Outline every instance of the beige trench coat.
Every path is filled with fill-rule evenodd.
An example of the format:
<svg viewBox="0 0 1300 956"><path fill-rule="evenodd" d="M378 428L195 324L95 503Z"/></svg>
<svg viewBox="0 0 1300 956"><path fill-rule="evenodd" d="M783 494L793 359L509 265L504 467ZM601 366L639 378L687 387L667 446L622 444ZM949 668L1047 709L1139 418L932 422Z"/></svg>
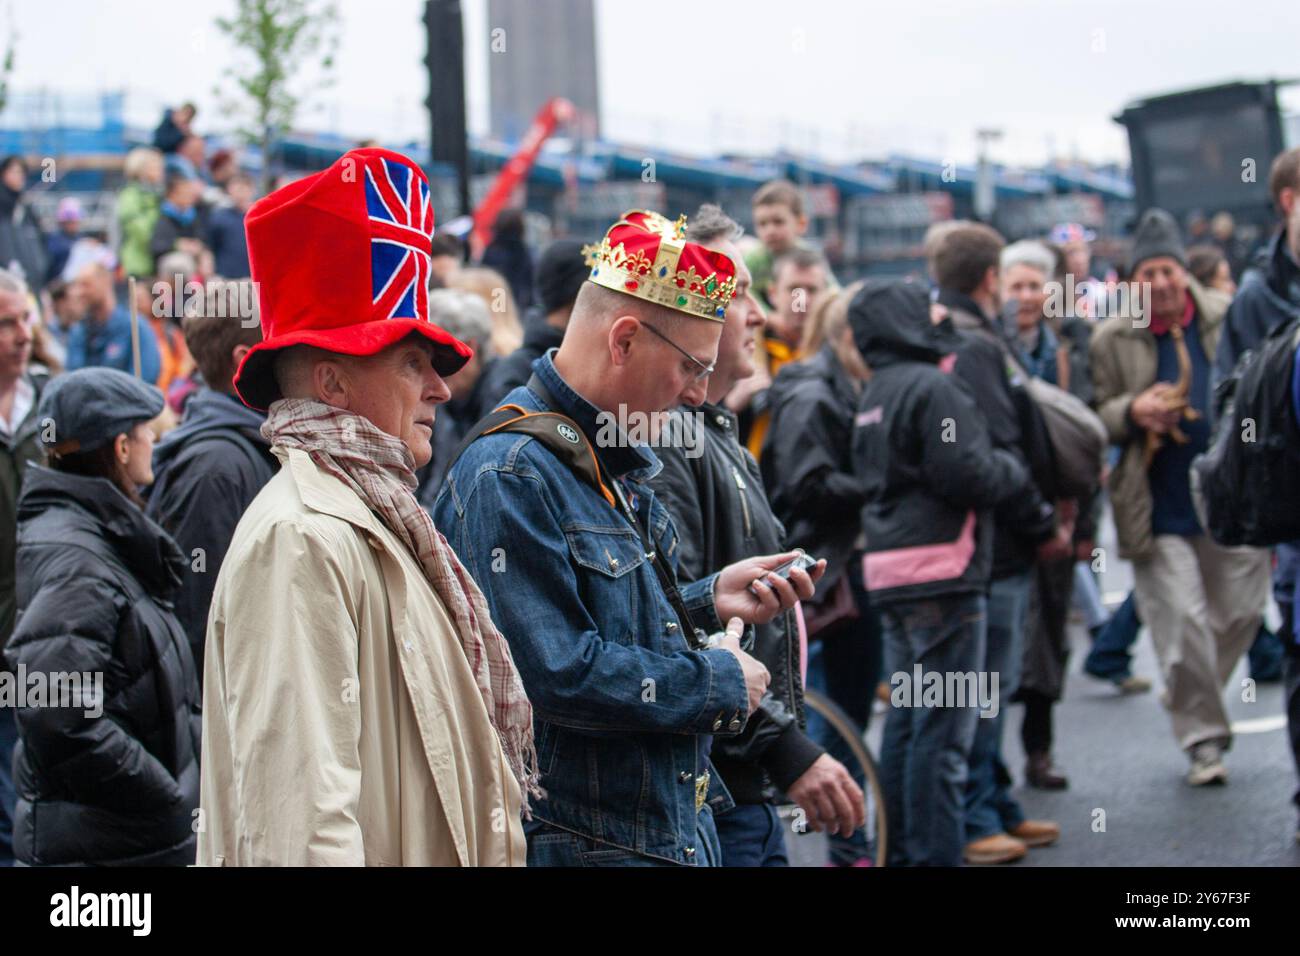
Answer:
<svg viewBox="0 0 1300 956"><path fill-rule="evenodd" d="M1121 446L1123 456L1109 478L1108 491L1113 506L1120 557L1130 560L1143 560L1153 555L1155 542L1151 524L1153 505L1148 473L1143 462L1146 432L1134 424L1127 414L1133 399L1156 381L1158 358L1156 338L1148 326L1125 316L1112 316L1098 325L1090 342L1090 358L1097 410L1106 426L1111 442ZM1203 287L1189 276L1188 287L1196 308L1197 330L1209 367L1213 368L1222 322L1230 300L1221 292Z"/></svg>
<svg viewBox="0 0 1300 956"><path fill-rule="evenodd" d="M198 861L199 865L524 865L525 845L519 818L520 795L450 620L413 556L348 487L318 469L302 451L276 449L283 465L239 522L216 584L206 638Z"/></svg>

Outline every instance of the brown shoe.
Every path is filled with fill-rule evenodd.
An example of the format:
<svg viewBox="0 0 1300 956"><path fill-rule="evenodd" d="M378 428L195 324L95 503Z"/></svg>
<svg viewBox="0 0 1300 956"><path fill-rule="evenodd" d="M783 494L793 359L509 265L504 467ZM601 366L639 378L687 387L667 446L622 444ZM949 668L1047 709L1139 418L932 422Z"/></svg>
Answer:
<svg viewBox="0 0 1300 956"><path fill-rule="evenodd" d="M964 851L964 859L968 864L985 865L1014 862L1025 856L1027 852L1026 844L1004 832L979 839L967 844Z"/></svg>
<svg viewBox="0 0 1300 956"><path fill-rule="evenodd" d="M1057 823L1049 821L1025 820L1019 825L1009 831L1010 835L1022 842L1028 847L1036 848L1049 846L1057 841L1060 835L1060 828Z"/></svg>
<svg viewBox="0 0 1300 956"><path fill-rule="evenodd" d="M1068 788L1068 780L1054 768L1050 754L1046 753L1029 754L1026 761L1025 776L1028 784L1038 789L1049 790L1062 790Z"/></svg>

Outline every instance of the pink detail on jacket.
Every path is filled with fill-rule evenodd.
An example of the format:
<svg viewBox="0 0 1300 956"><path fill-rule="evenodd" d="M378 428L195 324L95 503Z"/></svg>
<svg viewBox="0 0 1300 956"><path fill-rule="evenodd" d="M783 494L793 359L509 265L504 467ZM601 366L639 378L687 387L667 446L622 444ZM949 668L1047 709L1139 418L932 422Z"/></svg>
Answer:
<svg viewBox="0 0 1300 956"><path fill-rule="evenodd" d="M958 538L952 542L903 548L866 554L863 560L864 576L868 590L877 591L960 578L968 566L974 554L976 545L975 537L976 515L973 510L968 512Z"/></svg>

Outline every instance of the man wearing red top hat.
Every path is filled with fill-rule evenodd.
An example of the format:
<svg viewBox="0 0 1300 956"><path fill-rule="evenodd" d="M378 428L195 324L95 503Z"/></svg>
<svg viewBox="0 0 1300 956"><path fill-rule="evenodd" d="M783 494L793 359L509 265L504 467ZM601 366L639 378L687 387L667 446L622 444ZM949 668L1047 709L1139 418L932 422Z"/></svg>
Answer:
<svg viewBox="0 0 1300 956"><path fill-rule="evenodd" d="M745 624L766 622L812 592L826 562L782 578L770 572L793 554L749 558L678 588L674 577L679 543L670 518L648 482L663 467L649 446L689 438L661 426L665 410L704 402L728 304L736 292L735 265L726 254L684 240L685 218L674 224L654 212L628 212L589 253L591 270L574 306L562 345L535 361L531 381L506 396L530 428L489 430L471 442L451 468L432 513L486 596L492 616L510 644L533 707L543 797L533 801L527 828L529 865L714 865L719 853L713 815L735 805L707 758L710 735L740 733L767 688L768 672L738 642Z"/></svg>
<svg viewBox="0 0 1300 956"><path fill-rule="evenodd" d="M264 339L245 355L234 381L244 403L269 412L263 431L282 466L239 523L216 583L207 630L198 861L201 865L523 865L524 843L519 818L536 778L531 709L506 643L491 621L483 596L414 497L414 470L428 462L435 408L450 396L444 379L465 364L470 349L428 321L427 290L433 221L427 179L411 160L383 149L359 149L324 171L270 194L250 209L246 222L252 276L258 287Z"/></svg>

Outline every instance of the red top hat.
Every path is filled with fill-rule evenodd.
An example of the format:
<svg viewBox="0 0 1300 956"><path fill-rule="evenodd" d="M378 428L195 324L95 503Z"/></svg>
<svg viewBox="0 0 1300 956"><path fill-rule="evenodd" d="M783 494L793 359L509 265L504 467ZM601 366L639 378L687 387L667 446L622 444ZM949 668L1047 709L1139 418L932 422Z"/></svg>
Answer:
<svg viewBox="0 0 1300 956"><path fill-rule="evenodd" d="M263 410L282 396L272 373L276 351L292 345L307 344L341 354L364 356L376 353L414 332L436 344L434 367L443 377L456 372L472 355L471 348L428 321L428 288L434 215L426 175L412 160L386 149L368 148L349 151L323 171L290 184L261 199L249 209L245 222L252 278L258 290L263 340L247 352L233 380L237 393L251 407Z"/></svg>

